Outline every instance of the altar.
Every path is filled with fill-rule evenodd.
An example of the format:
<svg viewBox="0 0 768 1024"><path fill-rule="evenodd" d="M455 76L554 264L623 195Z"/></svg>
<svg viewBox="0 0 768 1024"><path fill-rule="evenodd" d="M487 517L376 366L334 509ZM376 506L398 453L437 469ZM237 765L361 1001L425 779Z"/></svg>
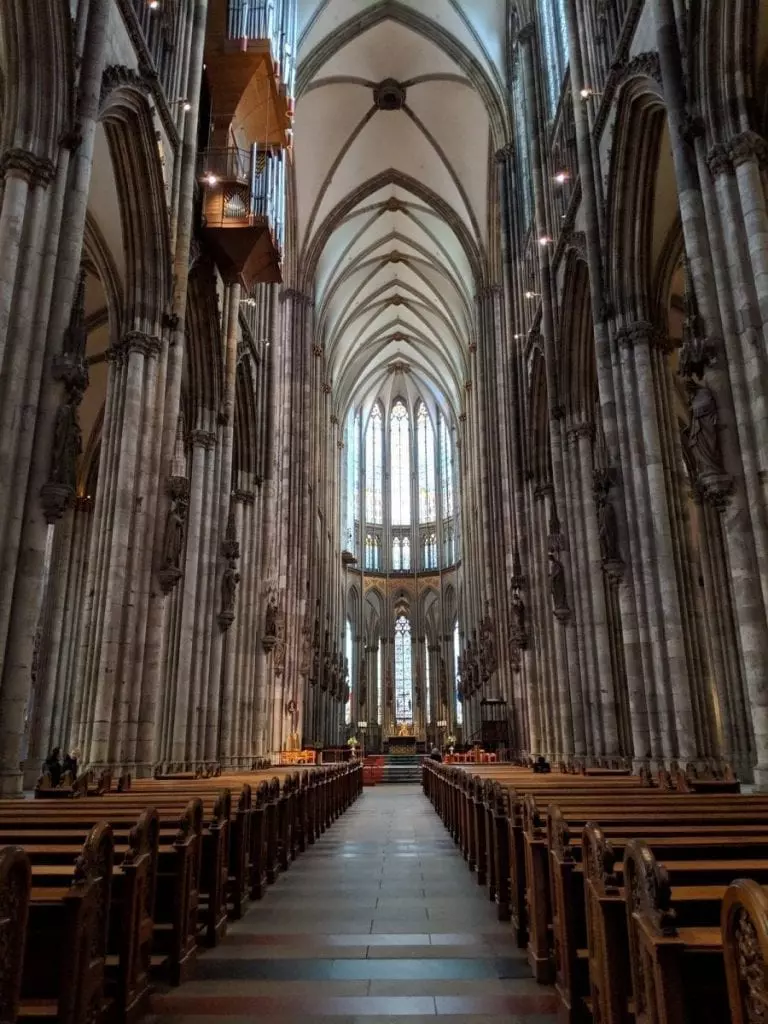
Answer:
<svg viewBox="0 0 768 1024"><path fill-rule="evenodd" d="M412 735L395 735L388 738L388 754L401 754L412 755L417 753L417 738Z"/></svg>

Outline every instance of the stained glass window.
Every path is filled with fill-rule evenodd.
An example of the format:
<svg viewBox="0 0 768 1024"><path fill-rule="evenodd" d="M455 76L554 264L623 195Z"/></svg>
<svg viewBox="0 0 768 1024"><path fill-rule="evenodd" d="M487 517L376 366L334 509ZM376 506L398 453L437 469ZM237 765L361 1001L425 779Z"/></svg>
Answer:
<svg viewBox="0 0 768 1024"><path fill-rule="evenodd" d="M353 638L351 621L348 618L346 622L345 639L345 652L346 662L350 675L350 680L355 678L353 671ZM350 698L345 705L345 724L349 725L351 722L352 703Z"/></svg>
<svg viewBox="0 0 768 1024"><path fill-rule="evenodd" d="M365 471L366 519L368 523L379 525L383 523L383 417L381 407L377 402L372 409L366 430Z"/></svg>
<svg viewBox="0 0 768 1024"><path fill-rule="evenodd" d="M435 456L435 442L433 425L424 402L420 401L417 409L416 422L418 462L419 512L419 523L425 523L433 522L436 518Z"/></svg>
<svg viewBox="0 0 768 1024"><path fill-rule="evenodd" d="M358 526L360 511L360 413L350 409L347 421L345 444L347 483L347 500L345 533L342 539L345 548L357 555L359 542L358 533Z"/></svg>
<svg viewBox="0 0 768 1024"><path fill-rule="evenodd" d="M409 537L404 537L402 543L402 569L405 571L410 571L411 567L411 545Z"/></svg>
<svg viewBox="0 0 768 1024"><path fill-rule="evenodd" d="M453 447L450 429L444 416L440 414L438 420L439 434L442 514L445 519L454 515Z"/></svg>
<svg viewBox="0 0 768 1024"><path fill-rule="evenodd" d="M409 526L411 521L410 471L410 456L409 447L410 433L408 412L403 402L398 400L393 407L390 418L391 444L391 470L390 474L391 490L391 516L392 524L398 526Z"/></svg>
<svg viewBox="0 0 768 1024"><path fill-rule="evenodd" d="M432 720L431 695L430 662L430 657L428 640L425 636L424 647L425 669L425 697L426 719L427 724L430 724Z"/></svg>
<svg viewBox="0 0 768 1024"><path fill-rule="evenodd" d="M454 628L453 638L454 658L454 678L458 677L459 665L460 641L459 624L457 619ZM457 725L461 725L463 721L463 712L462 703L456 698L456 721Z"/></svg>
<svg viewBox="0 0 768 1024"><path fill-rule="evenodd" d="M436 535L433 531L432 533L425 535L423 543L423 565L426 570L437 569L437 539Z"/></svg>
<svg viewBox="0 0 768 1024"><path fill-rule="evenodd" d="M546 89L548 105L548 118L553 116L557 106L567 63L569 58L565 0L539 0L538 8L539 12L540 36L546 73Z"/></svg>
<svg viewBox="0 0 768 1024"><path fill-rule="evenodd" d="M520 55L518 50L518 62L513 87L513 101L516 143L515 148L517 156L516 176L519 184L518 192L522 201L522 216L521 233L525 234L531 221L533 208L532 180L529 141L527 126L525 91Z"/></svg>
<svg viewBox="0 0 768 1024"><path fill-rule="evenodd" d="M403 568L402 559L402 543L400 537L394 537L392 547L392 571L399 571Z"/></svg>
<svg viewBox="0 0 768 1024"><path fill-rule="evenodd" d="M396 620L394 641L395 663L395 712L396 722L413 722L412 697L412 667L411 626L409 620L402 615Z"/></svg>
<svg viewBox="0 0 768 1024"><path fill-rule="evenodd" d="M383 707L382 696L382 643L380 638L379 640L377 652L376 675L377 699L377 720L378 726L382 724Z"/></svg>

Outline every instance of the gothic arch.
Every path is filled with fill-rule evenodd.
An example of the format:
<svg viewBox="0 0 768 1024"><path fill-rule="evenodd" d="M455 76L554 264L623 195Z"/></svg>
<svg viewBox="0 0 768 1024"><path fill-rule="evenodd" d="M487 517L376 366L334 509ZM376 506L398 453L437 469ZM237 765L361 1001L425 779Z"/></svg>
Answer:
<svg viewBox="0 0 768 1024"><path fill-rule="evenodd" d="M651 239L653 227L653 210L656 194L661 139L666 125L666 117L658 81L646 75L636 75L623 84L619 94L614 123L614 135L609 168L606 206L608 214L606 232L612 259L607 266L607 282L619 316L626 314L630 319L652 319L652 311L649 307L651 276ZM624 297L635 304L629 311L620 307Z"/></svg>
<svg viewBox="0 0 768 1024"><path fill-rule="evenodd" d="M528 460L531 476L535 485L551 484L551 475L547 375L544 355L538 346L533 352L529 389L529 419L528 436L529 456Z"/></svg>
<svg viewBox="0 0 768 1024"><path fill-rule="evenodd" d="M117 185L126 261L124 329L144 331L153 336L159 332L161 318L170 300L172 259L170 249L170 228L163 175L156 143L152 111L143 83L137 82L131 72L121 68L107 70L100 119L105 129Z"/></svg>
<svg viewBox="0 0 768 1024"><path fill-rule="evenodd" d="M189 278L186 328L188 342L185 363L185 377L191 403L196 413L191 420L193 426L204 426L199 421L201 416L214 416L220 407L223 384L221 377L222 371L222 339L215 277L212 266L205 261L196 265Z"/></svg>
<svg viewBox="0 0 768 1024"><path fill-rule="evenodd" d="M40 159L55 163L62 137L72 129L74 122L74 63L72 22L67 0L0 0L0 36L2 40L3 118L0 126L1 150L16 149L30 152Z"/></svg>
<svg viewBox="0 0 768 1024"><path fill-rule="evenodd" d="M563 394L566 415L572 423L581 422L587 423L593 420L596 397L596 370L589 276L587 263L572 252L567 259L561 305L560 328L560 379L563 383Z"/></svg>

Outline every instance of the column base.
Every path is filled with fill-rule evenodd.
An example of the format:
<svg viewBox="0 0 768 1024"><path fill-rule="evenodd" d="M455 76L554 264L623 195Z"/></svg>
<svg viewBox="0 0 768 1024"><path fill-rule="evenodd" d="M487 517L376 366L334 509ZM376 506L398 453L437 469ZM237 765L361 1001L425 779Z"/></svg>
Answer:
<svg viewBox="0 0 768 1024"><path fill-rule="evenodd" d="M753 792L768 792L768 765L762 764L764 765L756 765L754 769L754 779Z"/></svg>
<svg viewBox="0 0 768 1024"><path fill-rule="evenodd" d="M16 798L23 799L23 785L24 777L23 772L18 770L0 770L0 798Z"/></svg>

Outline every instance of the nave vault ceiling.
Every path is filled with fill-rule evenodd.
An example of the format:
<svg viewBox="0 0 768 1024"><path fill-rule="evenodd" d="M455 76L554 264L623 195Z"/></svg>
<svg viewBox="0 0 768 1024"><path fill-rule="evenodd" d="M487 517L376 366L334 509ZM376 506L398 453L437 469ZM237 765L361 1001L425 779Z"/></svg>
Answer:
<svg viewBox="0 0 768 1024"><path fill-rule="evenodd" d="M299 0L299 65L294 147L296 248L302 282L315 296L317 341L325 346L336 411L343 416L351 400L371 402L374 395L421 391L458 413L473 329L475 294L488 280L489 242L489 173L493 172L493 151L504 142L503 66L504 0L409 0Z"/></svg>

